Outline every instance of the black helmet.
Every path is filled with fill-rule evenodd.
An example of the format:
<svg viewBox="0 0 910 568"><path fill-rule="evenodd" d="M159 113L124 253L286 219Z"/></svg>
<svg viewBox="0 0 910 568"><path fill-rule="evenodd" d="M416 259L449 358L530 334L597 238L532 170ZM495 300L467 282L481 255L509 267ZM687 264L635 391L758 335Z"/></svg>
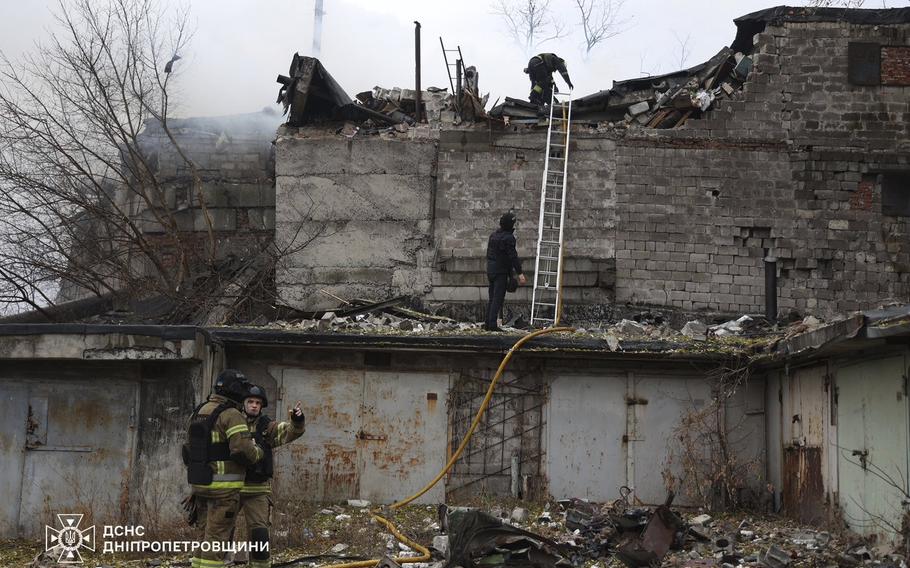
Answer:
<svg viewBox="0 0 910 568"><path fill-rule="evenodd" d="M510 211L502 215L499 221L500 227L505 230L509 231L514 229L516 218L515 214L510 210Z"/></svg>
<svg viewBox="0 0 910 568"><path fill-rule="evenodd" d="M225 369L219 373L213 386L214 392L238 403L242 403L248 388L249 384L245 376L241 371L233 369Z"/></svg>
<svg viewBox="0 0 910 568"><path fill-rule="evenodd" d="M268 407L268 400L266 392L263 388L259 386L254 384L250 384L245 396L243 400L253 397L258 398L262 400L262 408Z"/></svg>

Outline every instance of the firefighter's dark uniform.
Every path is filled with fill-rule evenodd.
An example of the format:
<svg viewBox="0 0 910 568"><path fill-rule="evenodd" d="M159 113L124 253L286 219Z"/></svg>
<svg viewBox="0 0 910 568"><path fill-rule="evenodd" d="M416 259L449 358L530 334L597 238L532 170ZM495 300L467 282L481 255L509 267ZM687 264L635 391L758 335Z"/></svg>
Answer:
<svg viewBox="0 0 910 568"><path fill-rule="evenodd" d="M211 428L211 443L208 448L209 456L216 458L207 463L212 473L210 483L195 483L191 473L190 481L197 504L199 525L203 533L203 541L229 544L240 507L240 492L243 487L247 466L257 463L265 454L254 442L243 414L238 408L236 403L219 394L212 394L194 415L193 421L204 421L214 414L218 414ZM223 568L224 551L210 551L197 552L191 562L191 568Z"/></svg>
<svg viewBox="0 0 910 568"><path fill-rule="evenodd" d="M531 58L525 71L529 75L531 83L531 92L529 98L530 102L542 107L550 103L552 95L553 85L552 73L558 71L570 89L574 88L567 72L565 61L553 53L542 53Z"/></svg>
<svg viewBox="0 0 910 568"><path fill-rule="evenodd" d="M300 420L292 420L280 423L264 415L253 417L247 416L247 426L258 446L262 447L265 453L263 459L254 466L247 469L245 480L240 493L241 508L246 520L251 542L269 542L270 514L272 505L271 492L271 478L273 474L272 459L272 449L295 440L305 432L305 420L301 413ZM250 557L249 568L271 568L270 553L266 552L251 552Z"/></svg>

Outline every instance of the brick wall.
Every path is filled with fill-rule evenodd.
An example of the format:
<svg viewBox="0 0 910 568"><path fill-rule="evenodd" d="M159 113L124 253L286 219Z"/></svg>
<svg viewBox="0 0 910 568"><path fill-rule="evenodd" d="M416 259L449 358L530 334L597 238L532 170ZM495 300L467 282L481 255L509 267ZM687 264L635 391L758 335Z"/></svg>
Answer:
<svg viewBox="0 0 910 568"><path fill-rule="evenodd" d="M884 46L881 50L881 76L883 85L892 85L905 86L910 85L910 47L902 46Z"/></svg>

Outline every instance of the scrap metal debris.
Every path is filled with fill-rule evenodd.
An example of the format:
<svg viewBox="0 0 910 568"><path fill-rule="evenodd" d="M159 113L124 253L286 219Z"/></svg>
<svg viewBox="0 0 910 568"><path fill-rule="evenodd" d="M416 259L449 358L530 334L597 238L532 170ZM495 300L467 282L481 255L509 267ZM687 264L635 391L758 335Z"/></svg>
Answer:
<svg viewBox="0 0 910 568"><path fill-rule="evenodd" d="M457 566L468 568L498 567L503 566L535 568L569 567L573 565L567 557L567 547L550 539L509 524L504 524L502 520L480 511L457 508L445 512L445 525L448 531L448 548L444 568L453 568Z"/></svg>

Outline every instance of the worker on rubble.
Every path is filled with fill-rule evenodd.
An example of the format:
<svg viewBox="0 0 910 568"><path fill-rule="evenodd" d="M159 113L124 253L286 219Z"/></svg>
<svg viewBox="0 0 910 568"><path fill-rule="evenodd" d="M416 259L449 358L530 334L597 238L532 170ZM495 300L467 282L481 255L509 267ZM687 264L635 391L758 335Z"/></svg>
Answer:
<svg viewBox="0 0 910 568"><path fill-rule="evenodd" d="M249 384L242 372L232 369L224 369L216 378L212 393L205 402L196 408L190 420L187 443L183 447L183 458L188 470L188 481L192 486L192 496L183 502L189 513L189 524L199 524L203 534L203 541L219 544L197 552L191 562L191 568L215 568L224 566L222 544L230 541L240 506L240 492L244 485L247 467L257 463L265 456L265 451L255 443L241 409Z"/></svg>
<svg viewBox="0 0 910 568"><path fill-rule="evenodd" d="M260 543L259 552L251 552L249 568L271 568L269 549L261 550L263 543L269 543L270 538L271 488L271 478L273 474L273 448L295 441L305 432L305 419L301 406L301 401L297 401L295 407L288 410L288 421L278 422L270 418L261 411L268 406L268 399L263 388L252 383L248 389L243 405L248 427L255 441L265 452L264 458L248 469L240 496L241 508L246 520L251 542Z"/></svg>
<svg viewBox="0 0 910 568"><path fill-rule="evenodd" d="M552 75L557 70L571 91L574 88L567 71L565 61L554 53L542 53L531 58L523 71L529 75L531 83L531 92L529 98L530 102L537 105L541 110L550 103L553 90L555 86ZM556 92L559 92L557 87Z"/></svg>
<svg viewBox="0 0 910 568"><path fill-rule="evenodd" d="M487 274L489 283L488 294L488 304L483 328L488 331L500 331L497 320L503 305L508 283L513 271L517 277L517 283L522 285L526 284L526 278L523 273L520 260L517 253L514 232L516 218L513 212L509 211L501 216L499 223L501 227L491 234L488 241L487 254Z"/></svg>

